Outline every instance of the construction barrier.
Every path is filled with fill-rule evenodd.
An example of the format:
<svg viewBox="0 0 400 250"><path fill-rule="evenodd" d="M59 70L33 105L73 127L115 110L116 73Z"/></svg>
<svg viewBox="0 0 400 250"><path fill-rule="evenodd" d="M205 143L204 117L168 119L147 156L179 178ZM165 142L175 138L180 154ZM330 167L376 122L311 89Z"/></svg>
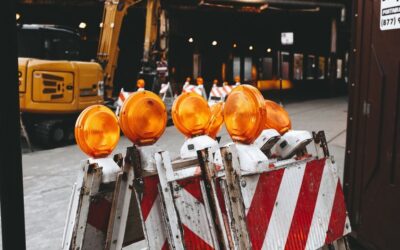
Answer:
<svg viewBox="0 0 400 250"><path fill-rule="evenodd" d="M336 168L330 158L322 158L310 157L300 160L291 159L270 163L263 171L255 170L250 172L248 168L243 172L243 164L239 156L241 149L233 144L223 149L222 155L226 169L226 177L219 179L221 190L224 196L225 205L228 212L233 231L238 232L235 236L236 245L241 249L294 249L316 249L332 243L351 232L350 224L347 215L342 188L338 177L335 172Z"/></svg>
<svg viewBox="0 0 400 250"><path fill-rule="evenodd" d="M211 89L209 97L208 102L210 106L216 103L225 101L225 100L228 95L236 86L227 85L225 86L219 87L215 85L213 85L212 89Z"/></svg>
<svg viewBox="0 0 400 250"><path fill-rule="evenodd" d="M131 184L133 181L133 170L129 164L122 165L122 155L116 155L113 159L109 158L91 159L83 162L82 167L82 171L74 185L66 221L66 225L63 238L62 249L121 249L126 243L141 239L142 235L141 229L136 225L136 232L132 233L132 231L128 237L124 237L128 221L128 215L129 211L133 212L137 204L131 203L132 191Z"/></svg>
<svg viewBox="0 0 400 250"><path fill-rule="evenodd" d="M206 93L203 85L197 85L185 84L182 89L182 93L196 93L200 95L207 100L207 95Z"/></svg>
<svg viewBox="0 0 400 250"><path fill-rule="evenodd" d="M264 129L266 108L262 96L250 87L242 85L231 94L225 104L228 108L224 115L227 130L234 140L221 148L216 140L208 136L210 127L223 125L213 123L211 110L204 99L195 94L182 94L175 103L172 111L175 127L187 137L181 149L179 158L172 160L169 152L153 145L166 129L166 108L160 97L148 91L134 95L123 106L118 120L112 112L99 105L86 109L78 119L75 132L78 144L82 150L92 157L83 163L83 171L74 187L63 242L63 249L120 249L144 236L149 250L169 249L316 249L332 244L351 232L342 189L333 159L330 155L323 130L312 134L307 131L291 130L290 123L286 132L281 134L273 128ZM236 128L250 119L231 110L238 103L252 98L256 112L247 113L255 119L246 130ZM115 147L119 137L118 121L123 133L134 143L127 150L124 162L120 154L111 159L106 157ZM98 124L107 125L107 131L100 135ZM97 119L102 119L108 122L90 124ZM313 143L316 154L308 153ZM195 114L188 104L197 108ZM86 135L90 135L92 140L85 141ZM128 228L136 228L137 232L130 232Z"/></svg>
<svg viewBox="0 0 400 250"><path fill-rule="evenodd" d="M166 83L161 84L161 89L160 87L159 95L165 104L166 106L168 115L170 115L170 114L174 100L176 99L171 86L170 82Z"/></svg>
<svg viewBox="0 0 400 250"><path fill-rule="evenodd" d="M129 96L131 94L135 92L128 92L123 90L125 89L121 88L116 104L116 106L117 104L115 113L118 117L122 106L124 102Z"/></svg>

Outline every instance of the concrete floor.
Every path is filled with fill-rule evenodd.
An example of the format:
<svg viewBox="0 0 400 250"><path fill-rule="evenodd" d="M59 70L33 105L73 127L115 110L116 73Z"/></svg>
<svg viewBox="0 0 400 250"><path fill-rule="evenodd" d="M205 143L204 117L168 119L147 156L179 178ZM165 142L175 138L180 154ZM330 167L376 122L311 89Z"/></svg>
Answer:
<svg viewBox="0 0 400 250"><path fill-rule="evenodd" d="M66 147L23 154L23 167L27 248L36 250L47 249L60 249L66 214L72 186L80 170L80 162L86 158L76 145L66 146ZM335 157L340 176L342 175L345 149L347 109L347 97L317 100L294 103L290 103L285 106L291 116L293 129L303 129L311 131L325 130L331 154ZM185 138L173 127L168 127L165 133L156 144L161 148L169 150L172 157L178 156L179 149ZM115 153L124 153L125 149L131 143L125 138L121 138ZM222 137L221 143L229 142L229 136L224 128L221 133ZM141 249L146 246L141 242L126 249Z"/></svg>

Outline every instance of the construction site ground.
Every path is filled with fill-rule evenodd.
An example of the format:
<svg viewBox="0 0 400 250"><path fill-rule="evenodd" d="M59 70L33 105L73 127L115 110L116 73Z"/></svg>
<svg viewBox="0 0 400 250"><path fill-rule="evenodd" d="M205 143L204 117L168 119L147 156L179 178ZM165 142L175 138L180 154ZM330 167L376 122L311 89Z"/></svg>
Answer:
<svg viewBox="0 0 400 250"><path fill-rule="evenodd" d="M37 250L46 249L60 249L72 186L81 170L81 161L87 158L79 149L76 144L54 149L44 150L34 147L34 152L30 152L23 143L23 169L25 216L25 222L27 249ZM345 151L347 110L347 97L337 97L335 98L286 103L285 107L288 111L292 120L293 129L314 131L325 130L331 155L335 158L338 168L339 176L343 176L343 170ZM175 127L171 126L166 129L164 134L156 144L162 149L169 150L172 157L177 157L180 147L183 143L184 138ZM121 137L120 141L115 153L125 153L125 149L132 144L127 138ZM221 145L231 140L224 127L221 132ZM140 249L145 248L146 244L142 241L125 249Z"/></svg>

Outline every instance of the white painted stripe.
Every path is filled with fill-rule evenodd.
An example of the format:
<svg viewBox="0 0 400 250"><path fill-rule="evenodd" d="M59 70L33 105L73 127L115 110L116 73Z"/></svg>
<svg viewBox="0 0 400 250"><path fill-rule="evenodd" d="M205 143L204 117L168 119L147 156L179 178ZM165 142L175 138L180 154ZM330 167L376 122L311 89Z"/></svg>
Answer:
<svg viewBox="0 0 400 250"><path fill-rule="evenodd" d="M296 206L306 166L304 163L287 168L286 167L282 180L270 221L263 244L262 249L284 249L292 221L293 216Z"/></svg>
<svg viewBox="0 0 400 250"><path fill-rule="evenodd" d="M314 212L308 236L307 243L305 249L316 249L321 247L325 244L326 234L328 228L335 196L338 179L333 176L329 166L325 163L323 172Z"/></svg>
<svg viewBox="0 0 400 250"><path fill-rule="evenodd" d="M160 195L157 195L157 197L151 209L146 221L145 222L146 231L147 235L146 237L148 242L149 248L150 249L161 249L167 239L166 231L164 225L164 223L162 217L162 213L160 199Z"/></svg>
<svg viewBox="0 0 400 250"><path fill-rule="evenodd" d="M254 174L256 175L247 176L243 179L246 181L246 187L241 189L242 195L245 208L246 215L247 215L253 198L257 187L258 185L260 175L258 174Z"/></svg>
<svg viewBox="0 0 400 250"><path fill-rule="evenodd" d="M161 88L159 93L161 94L165 93L168 89L169 87L169 83L167 84L163 84L162 83Z"/></svg>
<svg viewBox="0 0 400 250"><path fill-rule="evenodd" d="M351 226L350 221L348 216L346 216L346 221L344 227L343 235L346 235L350 233L351 231ZM347 228L346 226L347 224Z"/></svg>
<svg viewBox="0 0 400 250"><path fill-rule="evenodd" d="M200 238L204 241L211 246L213 246L213 241L207 219L206 211L203 203L200 202L188 192L183 188L176 192L175 198L175 203L180 216L181 222Z"/></svg>
<svg viewBox="0 0 400 250"><path fill-rule="evenodd" d="M213 87L211 91L211 95L209 96L220 97L222 96L220 94L217 87Z"/></svg>
<svg viewBox="0 0 400 250"><path fill-rule="evenodd" d="M219 88L219 92L220 92L222 96L226 96L228 94L226 90L222 87Z"/></svg>

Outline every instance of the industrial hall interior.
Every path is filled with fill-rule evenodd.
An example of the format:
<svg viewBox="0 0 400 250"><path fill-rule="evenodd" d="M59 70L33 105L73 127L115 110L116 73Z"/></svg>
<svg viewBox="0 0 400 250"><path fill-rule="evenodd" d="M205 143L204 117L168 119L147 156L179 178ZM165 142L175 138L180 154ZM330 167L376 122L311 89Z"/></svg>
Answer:
<svg viewBox="0 0 400 250"><path fill-rule="evenodd" d="M187 250L303 250L396 250L400 233L400 129L400 6L399 0L4 0L2 17L4 26L3 96L0 100L0 208L0 250L164 250L168 249Z"/></svg>

